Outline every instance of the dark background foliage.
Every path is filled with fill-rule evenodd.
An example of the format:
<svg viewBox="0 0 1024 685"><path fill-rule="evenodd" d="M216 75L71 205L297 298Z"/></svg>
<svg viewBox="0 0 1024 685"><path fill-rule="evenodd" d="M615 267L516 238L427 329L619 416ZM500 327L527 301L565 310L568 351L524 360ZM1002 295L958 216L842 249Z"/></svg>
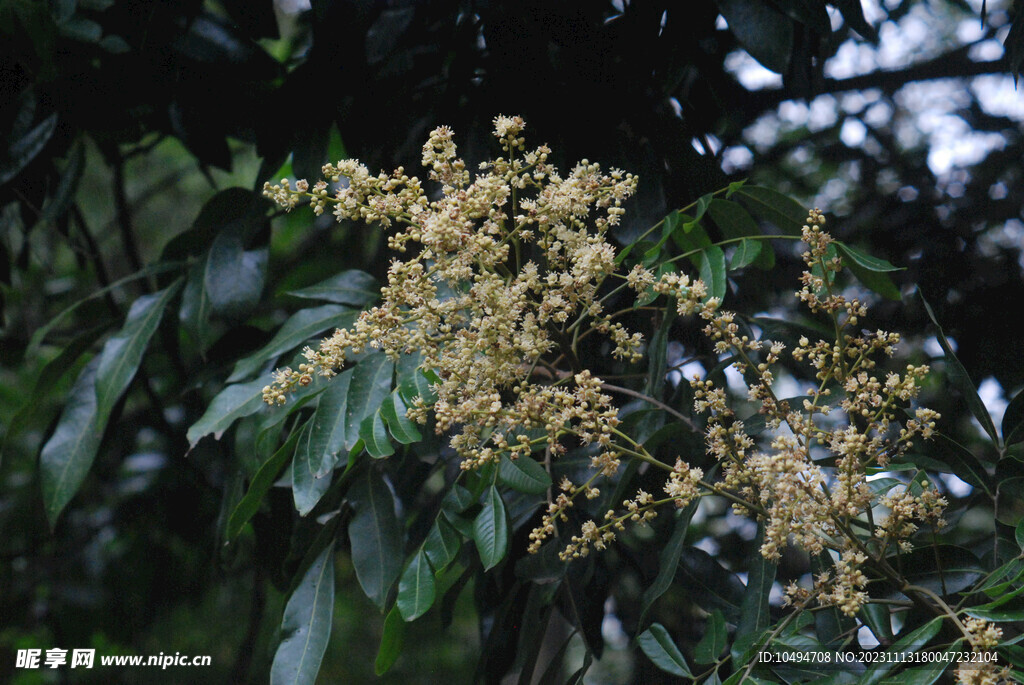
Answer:
<svg viewBox="0 0 1024 685"><path fill-rule="evenodd" d="M907 269L892 274L903 301L878 301L870 325L908 332L920 344L930 335L928 317L912 289L919 286L975 383L991 376L1009 398L1024 382L1017 303L1023 300L1024 139L1019 118L987 109L972 77L1017 73L1024 58L1024 26L1005 5L988 7L984 18L962 1L928 2L946 32L919 58L846 76L825 69L842 45L868 46L924 3L906 0L885 3L866 16L859 2L721 0L717 2L390 2L314 0L311 10L290 14L272 2L1 1L0 8L0 278L3 450L0 641L5 654L19 646L94 646L109 653L213 653L215 668L197 676L213 682L259 680L269 664L286 592L300 564L311 527L296 521L289 494L273 490L248 537L225 549L220 530L246 479L240 440L203 441L190 452L186 434L238 359L266 343L285 316L303 303L282 294L350 267L381 275L388 259L372 229L316 221L303 212L275 218L256 190L280 170L315 179L321 163L347 153L374 168L419 170L419 145L442 122L455 128L463 155L475 162L492 155L490 120L498 113L523 115L530 142L549 142L563 168L584 157L639 174L642 186L619 237L625 243L673 209L746 176L834 213L837 236ZM123 320L133 300L208 262L221 235L229 235L252 266L249 283L203 318L183 305L162 323L125 397L113 407L96 460L82 488L50 529L34 464L79 370ZM464 596L446 638L435 623L419 629L423 643L398 662L396 679L431 681L425 670L468 679L475 661L461 656L454 634L480 635L482 673L494 680L513 667L521 616L536 585L519 584L508 568L506 575L477 580L473 593L481 631ZM637 624L638 592L657 570L657 544L647 544L575 567L578 624L591 646L600 645L606 596L617 598L616 614L631 635ZM998 139L967 163L936 173L927 136L906 134L916 112L907 87L951 83L958 94L949 112L970 132ZM368 680L380 625L362 620L368 609L350 569L339 566L339 592L348 599L336 615L334 644L348 641L347 655L328 650L323 677ZM778 268L741 275L733 281L729 304L746 312L784 312L800 266L794 254L780 250ZM724 511L703 529L718 542L721 563L739 569L750 544L735 527L716 526ZM741 47L780 79L763 88L745 86L734 57ZM813 103L834 113L822 124L779 117L783 104ZM939 391L928 401L947 416L964 415L960 395ZM659 612L686 616L687 595L669 594ZM968 18L982 26L970 45L956 38L956 26ZM707 559L692 554L683 580L708 573ZM91 297L38 339L41 328L68 305ZM662 618L678 635L700 635L692 621ZM651 665L639 659L620 676L639 679ZM965 421L948 429L968 444L975 430ZM996 58L976 46L994 40L1006 46ZM106 287L152 264L165 264L113 288ZM853 124L864 130L856 144L843 134ZM673 337L694 342L681 323ZM13 661L4 657L0 671L8 679ZM656 541L672 533L659 523Z"/></svg>

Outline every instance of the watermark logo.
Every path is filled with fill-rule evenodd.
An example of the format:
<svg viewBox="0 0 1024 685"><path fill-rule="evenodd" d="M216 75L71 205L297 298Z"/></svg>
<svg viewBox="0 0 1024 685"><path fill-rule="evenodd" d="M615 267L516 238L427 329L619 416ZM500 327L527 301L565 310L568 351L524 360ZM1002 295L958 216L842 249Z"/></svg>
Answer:
<svg viewBox="0 0 1024 685"><path fill-rule="evenodd" d="M92 669L96 664L96 649L76 649L70 650L60 648L45 649L18 649L16 655L16 668L25 669L57 668L62 667ZM210 666L213 658L208 655L182 655L179 651L169 655L161 652L157 655L142 656L138 655L101 655L99 661L99 667L158 667L162 670L172 667L193 667Z"/></svg>

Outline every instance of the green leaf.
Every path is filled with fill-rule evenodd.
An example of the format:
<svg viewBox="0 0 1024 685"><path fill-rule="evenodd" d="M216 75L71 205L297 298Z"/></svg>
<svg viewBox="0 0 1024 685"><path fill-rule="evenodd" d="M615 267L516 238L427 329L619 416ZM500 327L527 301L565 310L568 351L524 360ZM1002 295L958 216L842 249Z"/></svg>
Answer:
<svg viewBox="0 0 1024 685"><path fill-rule="evenodd" d="M528 456L522 456L514 461L503 455L500 462L498 478L501 483L515 490L528 494L543 494L552 484L552 480L543 466Z"/></svg>
<svg viewBox="0 0 1024 685"><path fill-rule="evenodd" d="M888 644L892 641L893 637L890 612L887 606L880 604L870 602L861 606L859 616L864 624L868 626L880 644Z"/></svg>
<svg viewBox="0 0 1024 685"><path fill-rule="evenodd" d="M105 422L99 421L95 385L99 357L84 367L76 380L53 433L42 449L39 468L44 507L51 529L55 524L58 516L80 487L94 460L101 441Z"/></svg>
<svg viewBox="0 0 1024 685"><path fill-rule="evenodd" d="M401 652L404 640L405 623L396 604L388 614L384 623L381 642L375 662L375 675L380 676L386 673L397 659Z"/></svg>
<svg viewBox="0 0 1024 685"><path fill-rule="evenodd" d="M409 444L421 441L422 436L414 422L406 416L407 407L403 401L398 390L384 399L380 407L380 415L385 422L391 435L401 444Z"/></svg>
<svg viewBox="0 0 1024 685"><path fill-rule="evenodd" d="M229 231L223 231L214 239L205 262L203 277L203 290L215 314L233 320L243 320L260 300L264 285L267 256L266 250L245 251L241 238Z"/></svg>
<svg viewBox="0 0 1024 685"><path fill-rule="evenodd" d="M365 418L376 413L390 392L394 365L383 353L376 353L365 358L356 365L350 385L344 415L345 425L345 447L350 450L358 439L360 428Z"/></svg>
<svg viewBox="0 0 1024 685"><path fill-rule="evenodd" d="M413 558L400 580L397 601L397 605L402 616L405 621L412 621L424 614L433 604L436 594L434 575L426 553L421 549Z"/></svg>
<svg viewBox="0 0 1024 685"><path fill-rule="evenodd" d="M333 544L330 544L309 568L286 605L281 631L282 640L273 659L270 678L271 685L314 685L331 632L334 603L334 577Z"/></svg>
<svg viewBox="0 0 1024 685"><path fill-rule="evenodd" d="M703 637L694 649L694 657L699 664L710 664L715 663L728 644L728 632L724 617L720 610L716 609L708 619Z"/></svg>
<svg viewBox="0 0 1024 685"><path fill-rule="evenodd" d="M204 436L212 434L217 441L236 420L260 411L264 406L262 389L269 384L269 379L258 379L247 383L229 385L215 396L201 418L188 429L187 436L190 447L194 447Z"/></svg>
<svg viewBox="0 0 1024 685"><path fill-rule="evenodd" d="M182 283L178 281L162 291L141 297L132 304L124 325L121 330L107 341L101 353L96 379L97 411L101 423L105 423L114 405L129 385L137 372L150 340L157 328L165 308Z"/></svg>
<svg viewBox="0 0 1024 685"><path fill-rule="evenodd" d="M295 297L321 300L334 303L362 307L375 302L380 296L379 285L371 275L363 271L357 270L346 270L315 285L286 293Z"/></svg>
<svg viewBox="0 0 1024 685"><path fill-rule="evenodd" d="M484 566L485 571L491 569L502 560L507 552L509 533L504 504L498 491L494 486L490 486L484 497L483 507L473 523L473 538Z"/></svg>
<svg viewBox="0 0 1024 685"><path fill-rule="evenodd" d="M807 209L790 197L769 188L751 185L746 185L736 191L735 195L746 205L755 216L774 225L785 234L799 236L808 215Z"/></svg>
<svg viewBox="0 0 1024 685"><path fill-rule="evenodd" d="M356 511L347 528L352 552L352 560L358 580L365 594L381 609L385 607L389 591L402 569L403 550L402 529L395 512L395 503L391 490L380 473L370 467L354 482L349 494L349 502Z"/></svg>
<svg viewBox="0 0 1024 685"><path fill-rule="evenodd" d="M643 624L650 608L670 587L677 571L681 554L684 548L685 539L689 524L697 508L697 500L674 514L673 531L667 543L663 546L659 554L658 573L654 581L645 590L642 597L640 619L637 623Z"/></svg>
<svg viewBox="0 0 1024 685"><path fill-rule="evenodd" d="M839 241L833 241L839 252L844 258L846 265L855 264L868 271L881 273L888 272L899 271L904 269L895 266L883 259L875 257L857 248Z"/></svg>
<svg viewBox="0 0 1024 685"><path fill-rule="evenodd" d="M316 473L321 475L334 468L342 451L349 453L360 439L361 425L366 418L374 414L387 397L390 390L393 365L383 353L375 353L364 358L359 363L330 380L319 403L314 419L312 443L321 456L320 466Z"/></svg>
<svg viewBox="0 0 1024 685"><path fill-rule="evenodd" d="M85 164L85 148L80 137L73 145L69 153L57 187L39 218L39 223L49 223L64 215L76 193L82 176Z"/></svg>
<svg viewBox="0 0 1024 685"><path fill-rule="evenodd" d="M737 628L732 655L736 656L744 651L756 637L767 627L770 621L769 596L776 574L777 566L762 556L759 550L764 534L764 523L759 525L759 532L754 544L754 552L751 556L748 572L748 582L741 606L741 614Z"/></svg>
<svg viewBox="0 0 1024 685"><path fill-rule="evenodd" d="M908 553L890 557L887 562L901 569L903 578L909 583L925 587L939 595L947 595L966 589L985 574L981 563L975 554L968 549L952 545L941 544L917 547Z"/></svg>
<svg viewBox="0 0 1024 685"><path fill-rule="evenodd" d="M744 238L740 242L732 256L730 262L730 269L734 270L742 268L751 264L761 255L762 249L762 241Z"/></svg>
<svg viewBox="0 0 1024 685"><path fill-rule="evenodd" d="M730 31L749 54L766 68L780 74L787 73L793 48L794 33L793 22L786 16L772 5L758 0L717 0L718 9L726 20Z"/></svg>
<svg viewBox="0 0 1024 685"><path fill-rule="evenodd" d="M58 113L52 113L23 136L9 143L6 159L0 157L0 186L19 174L42 150L53 135L58 123Z"/></svg>
<svg viewBox="0 0 1024 685"><path fill-rule="evenodd" d="M25 352L27 358L38 354L39 348L51 330L59 324L63 319L83 305L93 300L98 299L128 283L162 273L177 270L183 266L181 262L173 263L159 263L150 265L107 286L93 291L87 296L69 306L62 311L33 333Z"/></svg>
<svg viewBox="0 0 1024 685"><path fill-rule="evenodd" d="M237 362L228 382L234 382L248 378L259 371L268 361L308 341L313 337L329 329L346 328L352 325L359 314L343 305L328 304L319 307L303 309L291 316L281 327L277 334L265 346L255 353Z"/></svg>
<svg viewBox="0 0 1024 685"><path fill-rule="evenodd" d="M955 663L955 659L946 660L938 659L925 665L903 670L893 679L899 685L932 685ZM963 639L958 639L945 652L949 654L955 654L963 649Z"/></svg>
<svg viewBox="0 0 1024 685"><path fill-rule="evenodd" d="M0 464L14 438L31 425L39 423L48 424L51 419L41 409L48 405L47 401L57 390L61 390L62 380L72 371L81 372L83 355L106 329L106 325L103 324L84 330L63 346L57 356L46 363L34 380L31 391L24 395L24 400L17 412L9 421L0 444Z"/></svg>
<svg viewBox="0 0 1024 685"><path fill-rule="evenodd" d="M307 515L316 505L327 491L331 483L330 472L317 475L323 453L312 444L313 420L304 425L299 436L292 464L291 474L293 497L296 509L301 516Z"/></svg>
<svg viewBox="0 0 1024 685"><path fill-rule="evenodd" d="M697 547L685 548L681 556L678 571L680 579L684 586L689 588L691 595L699 606L709 611L718 608L722 610L729 622L737 623L741 614L741 606L746 590L743 584L736 575L725 568L708 553Z"/></svg>
<svg viewBox="0 0 1024 685"><path fill-rule="evenodd" d="M693 678L693 676L685 659L673 641L665 628L659 623L654 623L636 639L642 650L655 665L663 671L681 677Z"/></svg>
<svg viewBox="0 0 1024 685"><path fill-rule="evenodd" d="M700 277L707 287L708 297L716 297L720 301L724 299L727 288L727 279L724 253L720 247L710 246L701 252L699 256L700 262Z"/></svg>
<svg viewBox="0 0 1024 685"><path fill-rule="evenodd" d="M180 322L201 350L205 352L216 340L223 327L215 325L210 321L212 310L212 304L203 283L207 256L190 268L182 294L178 317Z"/></svg>
<svg viewBox="0 0 1024 685"><path fill-rule="evenodd" d="M440 571L455 559L461 545L459 535L446 520L444 516L438 516L423 544L423 550L434 569Z"/></svg>
<svg viewBox="0 0 1024 685"><path fill-rule="evenodd" d="M367 416L361 423L358 436L363 440L365 449L370 456L377 459L392 455L395 451L389 440L380 412L376 412L370 416Z"/></svg>
<svg viewBox="0 0 1024 685"><path fill-rule="evenodd" d="M974 608L965 610L966 614L972 617L982 619L993 622L1019 622L1024 621L1024 606L1016 602L1012 608L1000 608L991 610Z"/></svg>
<svg viewBox="0 0 1024 685"><path fill-rule="evenodd" d="M919 289L918 292L920 298L930 319L936 328L938 341L945 354L945 360L950 378L954 384L959 389L972 413L995 444L999 446L999 438L993 422L980 397L967 371L956 357L936 318L932 309Z"/></svg>
<svg viewBox="0 0 1024 685"><path fill-rule="evenodd" d="M277 479L278 475L294 454L295 448L303 429L293 430L288 440L261 466L253 477L246 493L230 515L226 530L226 540L230 541L239 535L244 526L258 511L262 501Z"/></svg>
<svg viewBox="0 0 1024 685"><path fill-rule="evenodd" d="M720 228L724 239L733 239L761 235L757 224L745 208L738 202L716 199L712 199L709 208L709 212L716 225Z"/></svg>
<svg viewBox="0 0 1024 685"><path fill-rule="evenodd" d="M1004 413L1001 425L1001 433L1005 445L1008 446L1024 441L1024 390L1022 390L1010 401Z"/></svg>
<svg viewBox="0 0 1024 685"><path fill-rule="evenodd" d="M904 653L916 653L926 646L938 633L942 626L943 618L937 617L897 640L886 650L886 654L894 655L891 660L879 660L870 664L857 685L874 685L880 682L891 669L899 664L899 660Z"/></svg>
<svg viewBox="0 0 1024 685"><path fill-rule="evenodd" d="M902 298L900 291L887 274L866 269L855 263L847 262L845 266L862 284L872 291L881 295L887 299L898 301Z"/></svg>
<svg viewBox="0 0 1024 685"><path fill-rule="evenodd" d="M422 355L418 352L402 355L397 363L397 379L398 389L407 406L411 405L416 397L421 397L429 406L436 401L437 397L431 386L440 379L435 378L431 381L430 374L419 368L422 361Z"/></svg>
<svg viewBox="0 0 1024 685"><path fill-rule="evenodd" d="M474 504L476 500L470 491L456 482L451 487L449 491L444 497L442 501L442 510L458 514L463 512L468 508Z"/></svg>

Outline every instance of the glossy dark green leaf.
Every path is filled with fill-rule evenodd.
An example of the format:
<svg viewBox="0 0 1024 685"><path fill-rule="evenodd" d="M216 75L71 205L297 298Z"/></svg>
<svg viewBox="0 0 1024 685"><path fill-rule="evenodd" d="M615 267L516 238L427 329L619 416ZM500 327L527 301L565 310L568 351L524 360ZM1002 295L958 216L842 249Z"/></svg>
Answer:
<svg viewBox="0 0 1024 685"><path fill-rule="evenodd" d="M461 513L477 501L468 489L457 483L454 483L442 500L442 510L457 514Z"/></svg>
<svg viewBox="0 0 1024 685"><path fill-rule="evenodd" d="M769 597L778 566L763 557L759 550L764 534L764 523L759 526L758 535L753 545L754 551L749 558L748 577L747 585L741 606L741 613L737 628L733 650L734 656L746 649L755 637L767 627L770 621Z"/></svg>
<svg viewBox="0 0 1024 685"><path fill-rule="evenodd" d="M720 610L716 609L708 618L703 636L694 649L694 659L701 664L710 664L715 663L728 644L728 632L724 617Z"/></svg>
<svg viewBox="0 0 1024 685"><path fill-rule="evenodd" d="M714 297L723 300L727 290L727 280L725 256L721 248L716 246L711 246L702 251L699 256L700 262L700 277L707 287L708 297Z"/></svg>
<svg viewBox="0 0 1024 685"><path fill-rule="evenodd" d="M741 240L732 255L730 261L729 268L734 270L746 267L758 259L762 251L763 241L744 238L746 239Z"/></svg>
<svg viewBox="0 0 1024 685"><path fill-rule="evenodd" d="M198 346L203 353L214 343L223 330L212 322L210 318L213 310L208 293L204 285L204 276L206 269L206 256L190 268L182 294L178 317L182 325Z"/></svg>
<svg viewBox="0 0 1024 685"><path fill-rule="evenodd" d="M1010 401L1005 410L1001 424L1001 432L1004 443L1007 446L1024 441L1024 390L1022 390Z"/></svg>
<svg viewBox="0 0 1024 685"><path fill-rule="evenodd" d="M294 455L291 472L293 498L297 511L303 517L312 510L327 491L331 482L330 472L319 474L319 470L322 458L322 451L312 444L313 422L311 421L305 424L299 436Z"/></svg>
<svg viewBox="0 0 1024 685"><path fill-rule="evenodd" d="M509 532L505 507L499 492L496 487L492 486L487 489L484 496L483 507L473 523L473 537L485 570L491 569L504 558L508 548Z"/></svg>
<svg viewBox="0 0 1024 685"><path fill-rule="evenodd" d="M951 656L949 660L937 659L927 664L902 670L896 675L899 685L932 685L947 671L953 669L956 661ZM953 656L964 649L964 639L958 639L945 652Z"/></svg>
<svg viewBox="0 0 1024 685"><path fill-rule="evenodd" d="M19 174L42 150L53 135L58 123L58 113L52 113L21 137L10 141L6 156L0 159L0 186Z"/></svg>
<svg viewBox="0 0 1024 685"><path fill-rule="evenodd" d="M269 384L269 379L257 379L248 383L229 385L214 397L202 417L188 429L187 436L190 446L194 447L200 439L212 433L215 439L220 439L226 429L239 419L257 412L266 406L262 398L263 394L262 389Z"/></svg>
<svg viewBox="0 0 1024 685"><path fill-rule="evenodd" d="M389 591L402 570L403 550L402 529L396 515L394 498L391 490L380 473L369 467L353 484L349 492L349 501L355 512L349 523L348 532L352 553L352 560L359 583L367 597L381 609L385 607Z"/></svg>
<svg viewBox="0 0 1024 685"><path fill-rule="evenodd" d="M892 655L892 660L881 659L870 664L857 685L876 685L897 665L902 654L909 653L916 653L926 646L939 632L943 621L943 617L937 617L896 640L885 652Z"/></svg>
<svg viewBox="0 0 1024 685"><path fill-rule="evenodd" d="M97 412L104 423L114 405L129 385L137 372L150 340L157 328L165 308L181 284L180 280L162 291L141 297L132 304L123 328L106 342L100 356L96 379Z"/></svg>
<svg viewBox="0 0 1024 685"><path fill-rule="evenodd" d="M528 494L543 494L552 484L551 478L543 466L528 456L522 456L513 461L506 456L502 456L499 468L499 481L513 489Z"/></svg>
<svg viewBox="0 0 1024 685"><path fill-rule="evenodd" d="M997 623L1019 623L1024 621L1024 602L1017 601L1008 606L1004 606L994 609L971 608L964 610L966 614L972 617L981 619Z"/></svg>
<svg viewBox="0 0 1024 685"><path fill-rule="evenodd" d="M54 221L64 214L73 200L85 167L85 148L80 139L73 144L68 154L67 161L56 189L43 211L39 219L42 224Z"/></svg>
<svg viewBox="0 0 1024 685"><path fill-rule="evenodd" d="M690 589L690 593L696 603L709 612L716 608L721 609L729 622L736 623L740 617L742 604L746 588L736 575L725 568L708 553L698 547L687 547L682 553L678 570L679 582Z"/></svg>
<svg viewBox="0 0 1024 685"><path fill-rule="evenodd" d="M246 493L230 515L226 529L225 540L230 541L238 536L247 522L257 513L264 498L277 479L281 471L293 456L298 440L303 431L301 428L293 431L288 440L261 466L253 477Z"/></svg>
<svg viewBox="0 0 1024 685"><path fill-rule="evenodd" d="M984 582L972 589L976 591L983 591L991 597L996 598L1002 596L1007 590L1024 581L1024 559L1015 558L993 571ZM1024 519L1015 530L1018 546L1024 547L1024 543L1021 539L1024 535Z"/></svg>
<svg viewBox="0 0 1024 685"><path fill-rule="evenodd" d="M48 424L52 417L40 409L48 405L47 400L56 392L64 390L61 383L73 371L79 373L84 365L82 357L108 326L102 324L84 330L63 346L57 356L48 361L36 377L29 392L24 397L24 402L6 426L0 445L0 464L16 437L33 424Z"/></svg>
<svg viewBox="0 0 1024 685"><path fill-rule="evenodd" d="M678 215L684 232L688 233L692 231L704 216L714 200L714 196L711 192L699 197L694 206L695 212L692 218L680 213Z"/></svg>
<svg viewBox="0 0 1024 685"><path fill-rule="evenodd" d="M53 433L42 449L39 466L44 508L51 527L55 525L58 516L80 487L95 458L105 426L105 421L101 422L97 409L96 388L96 375L100 359L97 357L84 367L75 382Z"/></svg>
<svg viewBox="0 0 1024 685"><path fill-rule="evenodd" d="M371 275L363 271L355 270L347 270L312 286L288 292L291 296L319 300L358 307L363 307L376 301L380 296L379 284Z"/></svg>
<svg viewBox="0 0 1024 685"><path fill-rule="evenodd" d="M248 244L266 224L266 214L267 202L258 192L240 187L231 187L217 193L204 204L190 229L177 235L168 243L163 252L163 259L183 259L207 254L216 237L227 232L240 239L243 244Z"/></svg>
<svg viewBox="0 0 1024 685"><path fill-rule="evenodd" d="M358 435L363 442L366 452L375 459L383 458L394 454L394 448L391 444L380 412L376 412L366 417L361 423Z"/></svg>
<svg viewBox="0 0 1024 685"><path fill-rule="evenodd" d="M312 448L320 455L314 475L321 476L333 469L338 460L338 456L343 450L347 453L357 436L349 437L347 433L350 427L347 418L349 411L351 380L360 364L333 377L328 383L318 402L316 411L313 416L311 436ZM359 406L359 398L352 398L353 406Z"/></svg>
<svg viewBox="0 0 1024 685"><path fill-rule="evenodd" d="M314 685L329 639L332 625L334 602L334 547L331 543L309 568L289 599L285 609L281 632L282 638L271 667L270 681L272 685Z"/></svg>
<svg viewBox="0 0 1024 685"><path fill-rule="evenodd" d="M965 548L945 544L941 545L922 545L907 553L901 553L898 562L895 556L888 559L889 563L902 570L903 577L910 583L924 587L940 595L956 593L969 587L984 575L984 570L980 561L974 553Z"/></svg>
<svg viewBox="0 0 1024 685"><path fill-rule="evenodd" d="M260 300L264 285L267 256L266 250L245 251L241 238L229 232L223 232L217 236L210 248L205 265L203 279L203 288L216 315L233 320L240 320L247 316Z"/></svg>
<svg viewBox="0 0 1024 685"><path fill-rule="evenodd" d="M736 191L735 196L746 205L754 216L773 224L785 234L799 236L808 215L808 210L790 197L769 188L751 185L746 185Z"/></svg>
<svg viewBox="0 0 1024 685"><path fill-rule="evenodd" d="M968 373L956 356L952 348L936 318L933 311L921 292L917 291L929 317L936 329L937 339L945 354L945 361L950 379L962 394L969 409L995 444L999 445L999 438L992 419L978 394L977 390Z"/></svg>
<svg viewBox="0 0 1024 685"><path fill-rule="evenodd" d="M455 559L461 545L460 537L443 516L438 516L423 544L423 550L434 569L440 571Z"/></svg>
<svg viewBox="0 0 1024 685"><path fill-rule="evenodd" d="M411 444L422 440L422 436L415 422L406 416L407 408L400 395L398 390L386 397L380 406L380 416L387 425L388 430L394 439L403 444Z"/></svg>
<svg viewBox="0 0 1024 685"><path fill-rule="evenodd" d="M853 263L869 271L882 273L903 270L883 259L875 257L857 248L839 241L834 241L834 244L847 265Z"/></svg>
<svg viewBox="0 0 1024 685"><path fill-rule="evenodd" d="M423 358L419 352L414 353L402 355L398 361L396 373L398 389L407 405L411 406L416 397L422 397L429 406L436 401L436 395L431 386L438 379L431 380L425 372L419 368Z"/></svg>
<svg viewBox="0 0 1024 685"><path fill-rule="evenodd" d="M391 609L385 620L380 646L375 661L375 674L380 677L389 670L400 655L404 641L405 623L397 606Z"/></svg>
<svg viewBox="0 0 1024 685"><path fill-rule="evenodd" d="M891 279L888 274L876 271L868 270L856 263L847 262L845 266L862 284L872 291L888 299L896 301L901 300L901 294L899 289Z"/></svg>
<svg viewBox="0 0 1024 685"><path fill-rule="evenodd" d="M637 642L644 654L661 670L680 677L692 678L693 676L685 659L666 629L659 623L654 623L637 638Z"/></svg>
<svg viewBox="0 0 1024 685"><path fill-rule="evenodd" d="M358 313L342 305L328 304L319 307L304 309L291 316L268 343L256 353L244 358L237 363L227 382L233 382L245 379L260 371L269 361L292 349L310 341L310 339L325 331L350 327L354 322Z"/></svg>
<svg viewBox="0 0 1024 685"><path fill-rule="evenodd" d="M363 357L359 363L330 380L319 402L314 419L313 445L321 455L320 467L316 473L322 474L334 468L341 453L350 453L360 439L360 428L365 419L377 412L382 402L386 399L391 388L393 365L382 352ZM375 440L371 445L375 449L382 444ZM384 442L388 442L384 434Z"/></svg>
<svg viewBox="0 0 1024 685"><path fill-rule="evenodd" d="M397 600L397 605L402 616L405 621L412 621L421 616L432 606L436 596L435 580L432 568L424 551L420 550L413 558L400 579Z"/></svg>
<svg viewBox="0 0 1024 685"><path fill-rule="evenodd" d="M692 253L691 260L696 266L697 252L712 245L710 238L704 228L693 219L685 214L681 214L682 228L672 233L672 239L679 249L687 253Z"/></svg>
<svg viewBox="0 0 1024 685"><path fill-rule="evenodd" d="M642 625L651 607L670 587L676 575L690 522L697 508L697 501L674 513L674 517L672 534L659 553L658 572L654 580L644 591L642 597L640 618L639 623Z"/></svg>
<svg viewBox="0 0 1024 685"><path fill-rule="evenodd" d="M737 202L719 199L713 199L710 204L708 210L714 222L720 229L724 239L733 239L761 235L757 224L743 205Z"/></svg>
<svg viewBox="0 0 1024 685"><path fill-rule="evenodd" d="M890 610L886 605L874 603L868 603L861 606L859 616L865 625L867 625L878 641L882 644L889 644L893 639Z"/></svg>

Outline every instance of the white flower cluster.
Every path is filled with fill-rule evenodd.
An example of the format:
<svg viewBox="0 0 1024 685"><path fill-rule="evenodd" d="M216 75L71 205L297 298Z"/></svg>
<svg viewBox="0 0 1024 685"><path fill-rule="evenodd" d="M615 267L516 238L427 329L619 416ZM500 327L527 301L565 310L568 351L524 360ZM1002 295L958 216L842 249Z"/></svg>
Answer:
<svg viewBox="0 0 1024 685"><path fill-rule="evenodd" d="M493 129L506 155L485 163L474 180L458 155L451 128L434 129L423 149L422 161L430 178L443 186L439 198L430 200L419 180L401 170L373 175L355 159L326 165L322 171L329 182L348 181L330 197L326 183L265 185L264 194L289 210L304 198L318 214L330 204L337 219L370 222L394 229L388 236L389 247L407 257L391 262L381 304L362 313L352 329L339 330L305 353L306 361L297 370L281 369L263 394L267 403L284 403L287 392L319 375L330 377L346 363L346 357L372 346L393 357L418 351L440 379L433 411L438 433L456 432L450 443L463 458L463 468L476 468L506 454L514 459L546 444L555 455L565 449L560 438L566 434L610 450L618 412L601 385L576 359L574 342L590 332L604 334L611 340L615 357L635 361L641 357L642 335L628 331L603 310L598 289L616 272L615 251L606 239L607 229L620 221L624 202L636 191L637 177L618 170L605 171L585 159L565 176L547 161L550 151L545 145L526 152L522 118L498 116ZM691 310L704 294L702 283L658 283ZM610 476L619 462L607 451L597 466ZM425 423L429 409L421 404L410 409L410 416ZM547 438L537 438L534 428L543 430Z"/></svg>

